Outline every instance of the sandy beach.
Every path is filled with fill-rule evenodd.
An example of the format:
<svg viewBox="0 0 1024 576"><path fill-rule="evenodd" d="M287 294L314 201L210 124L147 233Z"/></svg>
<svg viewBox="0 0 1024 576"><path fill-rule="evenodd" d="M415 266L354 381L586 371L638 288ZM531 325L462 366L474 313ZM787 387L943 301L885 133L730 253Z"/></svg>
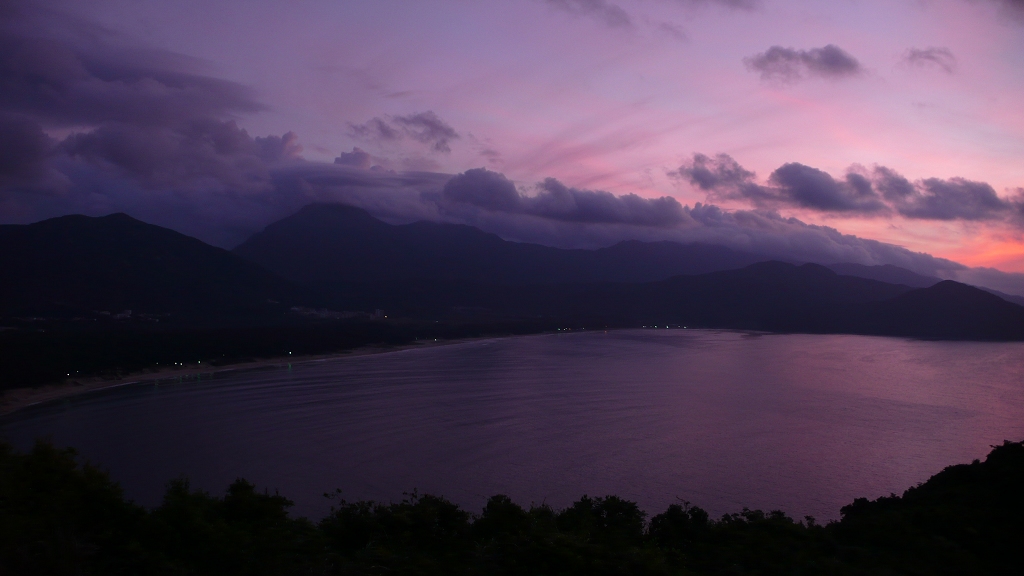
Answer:
<svg viewBox="0 0 1024 576"><path fill-rule="evenodd" d="M367 346L329 354L300 356L284 356L253 361L219 365L203 365L170 367L131 373L118 378L91 377L69 378L62 382L35 387L10 389L0 393L0 416L5 416L31 406L106 389L146 382L150 382L185 376L204 375L307 363L332 359L398 352L409 349L458 344L472 339L424 340L402 346Z"/></svg>

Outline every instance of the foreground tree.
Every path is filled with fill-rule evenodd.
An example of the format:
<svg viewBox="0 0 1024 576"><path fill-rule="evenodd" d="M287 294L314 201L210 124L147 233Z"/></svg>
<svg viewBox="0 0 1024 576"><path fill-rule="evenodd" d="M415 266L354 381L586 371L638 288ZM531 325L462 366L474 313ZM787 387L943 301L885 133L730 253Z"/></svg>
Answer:
<svg viewBox="0 0 1024 576"><path fill-rule="evenodd" d="M738 574L1017 574L1024 562L1024 444L1008 442L994 448L985 461L949 467L906 493L873 500L859 499L842 509L842 520L821 527L809 518L798 522L779 511L745 510L716 519L689 503L674 504L648 521L636 504L613 496L594 498L586 496L561 511L543 505L524 508L502 495L492 497L477 517L441 497L414 493L397 503L336 501L331 513L317 524L287 515L292 502L239 479L220 497L192 489L185 478L170 482L161 506L149 511L125 500L120 488L94 466L78 464L74 451L40 443L24 455L0 444L0 575L158 574L189 575L410 574Z"/></svg>

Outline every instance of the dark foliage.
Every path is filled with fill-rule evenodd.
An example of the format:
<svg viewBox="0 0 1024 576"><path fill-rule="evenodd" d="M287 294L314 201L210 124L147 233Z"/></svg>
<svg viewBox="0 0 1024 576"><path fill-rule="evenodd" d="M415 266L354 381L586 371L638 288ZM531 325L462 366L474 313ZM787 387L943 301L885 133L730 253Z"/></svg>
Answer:
<svg viewBox="0 0 1024 576"><path fill-rule="evenodd" d="M526 510L502 495L492 497L477 517L441 497L413 493L396 503L337 501L329 515L317 524L286 514L291 502L278 494L265 493L240 478L220 497L191 489L186 479L171 481L161 506L149 511L125 501L118 486L93 466L77 464L74 452L39 442L29 454L19 454L0 444L0 575L140 574L239 575L316 574L680 574L749 575L772 574L1018 574L1024 548L1024 496L1024 443L1007 442L994 448L984 462L952 466L903 494L873 500L859 499L842 510L842 520L823 526L808 518L798 523L781 512L744 511L715 520L689 502L673 505L647 522L636 504L616 497L584 497L563 511L535 505Z"/></svg>

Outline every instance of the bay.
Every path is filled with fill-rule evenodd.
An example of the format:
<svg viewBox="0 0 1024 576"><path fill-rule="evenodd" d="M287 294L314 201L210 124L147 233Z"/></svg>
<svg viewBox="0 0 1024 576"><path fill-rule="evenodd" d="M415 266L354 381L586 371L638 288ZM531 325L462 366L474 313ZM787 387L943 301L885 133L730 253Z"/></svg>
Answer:
<svg viewBox="0 0 1024 576"><path fill-rule="evenodd" d="M490 495L504 493L518 502L566 506L581 496L613 494L636 501L652 515L683 499L718 515L744 508L780 509L797 518L835 519L852 499L899 493L951 464L983 458L993 444L1024 438L1024 344L1014 343L933 342L841 335L766 335L721 331L648 329L601 332L578 332L469 341L455 344L294 364L289 367L170 379L112 389L26 409L0 420L0 435L23 450L39 437L78 449L82 457L107 469L133 500L150 507L158 504L167 480L186 475L194 486L218 494L238 476L295 500L295 514L320 518L331 504L322 494L340 488L344 499L396 500L412 489L440 495L476 512Z"/></svg>

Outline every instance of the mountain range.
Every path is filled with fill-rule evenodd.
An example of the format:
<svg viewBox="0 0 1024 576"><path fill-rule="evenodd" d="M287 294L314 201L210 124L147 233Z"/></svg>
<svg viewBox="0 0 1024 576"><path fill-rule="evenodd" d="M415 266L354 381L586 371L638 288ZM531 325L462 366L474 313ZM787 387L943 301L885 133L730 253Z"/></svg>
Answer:
<svg viewBox="0 0 1024 576"><path fill-rule="evenodd" d="M192 323L229 320L262 321L279 317L287 310L282 304L308 300L307 290L229 252L168 229L144 223L121 213L97 218L75 215L59 217L32 224L0 226L0 316L63 317L86 315L145 315L152 320L180 320Z"/></svg>
<svg viewBox="0 0 1024 576"><path fill-rule="evenodd" d="M713 245L628 241L597 250L570 250L509 241L469 226L427 222L391 225L360 209L345 205L313 204L259 232L230 252L120 214L98 218L67 216L28 225L0 227L0 317L119 315L130 309L134 317L174 324L297 322L301 311L317 308L337 317L343 311L388 310L390 318L448 322L480 320L565 322L566 326L617 326L668 325L792 332L880 334L929 338L1024 339L1024 307L971 286L924 276L896 267L839 263L828 266L770 261L763 256Z"/></svg>
<svg viewBox="0 0 1024 576"><path fill-rule="evenodd" d="M336 204L311 204L292 215L270 225L235 248L233 252L297 283L328 288L345 288L355 284L378 284L410 280L461 281L516 285L579 282L646 282L681 275L691 275L738 268L766 260L763 256L714 245L627 241L596 250L562 249L535 244L512 242L470 226L422 221L401 225L391 225L375 218L360 208Z"/></svg>

